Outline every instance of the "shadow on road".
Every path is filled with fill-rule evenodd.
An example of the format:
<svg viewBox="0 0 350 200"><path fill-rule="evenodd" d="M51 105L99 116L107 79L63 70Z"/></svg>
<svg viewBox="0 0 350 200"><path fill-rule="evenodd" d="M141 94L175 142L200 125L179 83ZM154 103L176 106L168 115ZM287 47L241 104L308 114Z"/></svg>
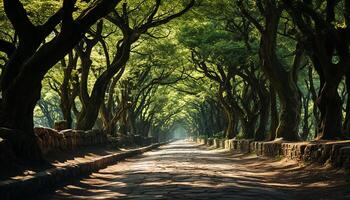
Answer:
<svg viewBox="0 0 350 200"><path fill-rule="evenodd" d="M82 179L65 186L50 194L35 197L35 199L138 199L142 200L155 199L249 199L259 200L270 199L278 200L287 199L350 199L350 193L346 188L350 185L341 179L336 171L325 169L310 170L310 166L299 166L298 164L279 160L271 160L250 155L245 155L219 150L211 150L207 147L183 141L179 141L160 148L159 149L109 167Z"/></svg>

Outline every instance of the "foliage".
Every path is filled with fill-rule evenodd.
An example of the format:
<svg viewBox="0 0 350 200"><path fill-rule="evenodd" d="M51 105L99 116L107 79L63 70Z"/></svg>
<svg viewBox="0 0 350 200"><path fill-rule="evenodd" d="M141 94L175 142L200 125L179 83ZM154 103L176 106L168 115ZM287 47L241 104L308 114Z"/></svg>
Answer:
<svg viewBox="0 0 350 200"><path fill-rule="evenodd" d="M90 105L84 98L84 76L87 80L86 92L90 100L94 97L96 88L102 90L102 103L97 120L104 123L95 123L95 128L108 129L112 135L129 134L162 137L180 126L185 128L189 134L204 137L232 137L225 132L235 132L234 136L238 138L273 139L268 137L276 133L277 114L285 112L284 103L287 95L280 91L282 86L271 78L282 71L286 73L289 80L279 80L295 82L297 89L297 100L300 104L299 115L302 123L296 124L299 136L305 140L311 140L319 131L319 125L322 120L321 110L317 106L325 79L313 56L317 50L307 40L306 30L317 32L317 21L326 16L322 12L328 5L314 3L307 8L301 19L309 23L307 27L302 27L292 6L299 5L304 9L302 1L296 1L291 6L285 1L264 1L266 5L262 5L261 1L211 1L207 0L197 1L194 8L183 16L176 16L177 20L165 20L169 16L176 14L185 8L189 1L156 1L130 0L117 4L115 11L101 19L86 32L80 43L46 73L42 83L41 98L34 110L34 123L39 126L53 126L53 122L67 118L63 110L67 104L69 115L73 117L73 129L80 117ZM38 27L62 7L62 1L32 0L21 0L31 22ZM277 2L275 6L280 6L275 38L264 44L264 37L267 33L261 30L269 23L267 11L272 2ZM0 9L0 39L18 46L19 42L12 25L7 18L2 3ZM341 116L343 120L344 132L348 131L346 124L349 120L348 82L343 79L344 75L335 87L341 98ZM343 0L336 6L334 19L329 27L335 30L348 29L348 25L342 14ZM74 20L82 16L96 1L78 1L73 12ZM62 27L58 24L40 45L55 40ZM122 59L124 45L131 40L126 61L119 66L112 65ZM4 68L11 59L5 52L0 51L0 65ZM80 53L87 51L89 42L96 40L86 60ZM343 62L341 55L330 57L334 65ZM263 67L271 56L274 63L270 63L270 70ZM100 80L111 74L111 78L107 79L106 84L100 84ZM72 100L70 104L64 101L64 94ZM296 60L299 49L301 51L300 62ZM113 67L118 70L106 75ZM88 69L88 73L84 75L84 68ZM99 33L99 22L102 27ZM328 45L335 44L329 41Z"/></svg>

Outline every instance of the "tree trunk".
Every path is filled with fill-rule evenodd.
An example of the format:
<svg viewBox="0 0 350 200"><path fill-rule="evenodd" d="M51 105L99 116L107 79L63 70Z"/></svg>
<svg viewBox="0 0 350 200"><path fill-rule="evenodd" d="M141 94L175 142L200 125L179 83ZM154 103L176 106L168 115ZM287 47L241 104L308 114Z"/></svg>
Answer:
<svg viewBox="0 0 350 200"><path fill-rule="evenodd" d="M294 89L286 87L286 90L282 92L283 93L279 95L280 97L280 115L279 124L276 131L276 137L279 138L283 138L286 140L293 141L298 140L298 136L300 117L301 106L300 99L298 93L298 91Z"/></svg>
<svg viewBox="0 0 350 200"><path fill-rule="evenodd" d="M67 125L68 126L64 128L70 129L72 128L73 120L71 113L71 110L72 108L70 104L65 104L67 105L62 105L60 106L62 111L64 121L65 120Z"/></svg>
<svg viewBox="0 0 350 200"><path fill-rule="evenodd" d="M334 64L332 60L333 56L333 53L329 51L328 46L322 43L322 40L315 40L313 44L314 46L314 55L312 56L312 60L315 68L320 78L320 87L317 100L317 105L320 112L320 124L319 129L320 129L316 135L316 140L323 140L340 139L343 137L342 132L342 101L339 95L338 90L339 85L342 80L345 74L346 76L345 70L348 66L349 61L347 56L343 57L337 64ZM331 41L331 36L327 34L323 35L325 33L320 33L317 38L327 41ZM345 54L338 51L338 54L343 55Z"/></svg>
<svg viewBox="0 0 350 200"><path fill-rule="evenodd" d="M77 129L82 130L88 130L92 128L98 116L99 110L101 106L105 99L105 93L109 84L110 80L112 79L114 75L123 70L130 56L130 52L132 41L131 42L129 36L124 36L126 37L123 41L123 43L117 53L116 58L115 57L116 62L105 71L102 74L96 81L92 91L91 95L87 101L85 107L82 111L78 119L77 125Z"/></svg>
<svg viewBox="0 0 350 200"><path fill-rule="evenodd" d="M263 96L260 97L260 101L261 105L260 106L259 121L259 125L254 136L255 140L260 141L265 140L267 136L266 132L267 128L268 121L270 112L270 102L268 97L267 95L263 97Z"/></svg>
<svg viewBox="0 0 350 200"><path fill-rule="evenodd" d="M307 97L303 97L303 107L304 113L303 122L301 138L302 140L306 140L307 139L309 134L310 134L309 125L309 107L310 95L309 93L305 96Z"/></svg>
<svg viewBox="0 0 350 200"><path fill-rule="evenodd" d="M277 33L279 22L281 10L279 9L271 9L266 16L266 20L265 29L262 33L260 44L260 49L259 54L262 68L266 76L269 78L270 82L276 91L280 100L280 111L279 124L276 131L276 137L291 141L298 140L298 131L300 119L301 104L298 90L293 78L289 72L287 72L278 59L276 52L277 38Z"/></svg>
<svg viewBox="0 0 350 200"><path fill-rule="evenodd" d="M21 158L28 160L41 160L42 156L37 142L37 138L33 130L34 125L33 122L33 111L35 106L37 102L40 98L41 87L41 83L37 81L35 82L30 81L25 84L16 82L9 88L5 91L3 91L3 98L1 104L0 126L15 130L14 135L3 135L3 133L0 133L0 137L2 137L9 140L11 144L16 155Z"/></svg>
<svg viewBox="0 0 350 200"><path fill-rule="evenodd" d="M313 122L314 126L315 138L317 137L317 133L319 132L320 128L320 114L317 105L317 93L314 85L313 78L313 70L312 66L308 66L308 73L309 87L309 91L311 95L311 98L313 102L312 111L313 111L314 123ZM323 85L322 80L321 81L320 85Z"/></svg>
<svg viewBox="0 0 350 200"><path fill-rule="evenodd" d="M39 100L41 101L38 101L38 105L40 108L45 117L47 122L46 125L47 127L51 127L51 129L54 125L54 120L51 115L53 114L50 112L48 103L43 100Z"/></svg>
<svg viewBox="0 0 350 200"><path fill-rule="evenodd" d="M345 117L343 125L343 130L347 137L349 137L350 135L350 94L350 75L349 72L346 76L346 83L347 99L345 112Z"/></svg>
<svg viewBox="0 0 350 200"><path fill-rule="evenodd" d="M136 119L132 110L129 107L128 112L128 128L130 132L131 135L138 135L136 127L135 128Z"/></svg>
<svg viewBox="0 0 350 200"><path fill-rule="evenodd" d="M278 115L277 100L276 93L273 87L271 85L270 87L270 100L271 98L270 109L271 114L270 123L269 134L267 140L270 141L275 139L276 133L275 135L279 122Z"/></svg>
<svg viewBox="0 0 350 200"><path fill-rule="evenodd" d="M340 139L342 136L342 102L337 90L340 82L341 78L337 79L334 77L333 81L328 80L324 85L319 96L318 101L318 106L320 110L321 114L321 132L318 133L316 139L323 140L336 139Z"/></svg>
<svg viewBox="0 0 350 200"><path fill-rule="evenodd" d="M119 128L118 132L121 136L125 136L128 135L128 113L127 109L124 109L121 115L121 117L119 121ZM122 104L126 103L125 102L124 103L122 99Z"/></svg>
<svg viewBox="0 0 350 200"><path fill-rule="evenodd" d="M237 124L236 122L237 118L235 117L235 113L232 107L227 103L225 99L222 95L223 95L222 92L224 92L220 89L218 96L219 96L219 100L225 113L226 118L227 122L227 125L225 129L225 138L228 139L233 139L236 135L236 128Z"/></svg>
<svg viewBox="0 0 350 200"><path fill-rule="evenodd" d="M33 113L35 105L40 98L41 86L41 82L49 69L50 69L61 59L80 41L87 29L99 19L111 12L120 1L101 1L94 6L85 10L81 16L75 19L69 19L70 12L74 10L74 2L64 3L63 8L49 18L45 24L38 26L34 26L30 21L25 10L19 1L4 1L4 6L5 12L13 25L14 29L19 38L19 43L18 47L5 67L2 72L1 83L2 100L0 107L0 127L4 127L17 130L16 132L20 132L19 137L8 136L12 134L1 133L1 137L9 139L17 156L32 160L37 160L42 158L40 150L37 144L37 139L33 130ZM62 29L58 36L47 42L44 41L60 22L62 22ZM64 21L62 18L62 11L64 11Z"/></svg>
<svg viewBox="0 0 350 200"><path fill-rule="evenodd" d="M243 138L246 139L252 139L254 138L256 122L257 122L257 118L254 116L250 116L248 119L244 120L240 120L242 124L243 134Z"/></svg>
<svg viewBox="0 0 350 200"><path fill-rule="evenodd" d="M234 126L236 126L234 114L235 113L229 112L226 113L227 121L227 126L225 130L225 138L228 139L232 139L236 136L235 131L236 131L236 127Z"/></svg>

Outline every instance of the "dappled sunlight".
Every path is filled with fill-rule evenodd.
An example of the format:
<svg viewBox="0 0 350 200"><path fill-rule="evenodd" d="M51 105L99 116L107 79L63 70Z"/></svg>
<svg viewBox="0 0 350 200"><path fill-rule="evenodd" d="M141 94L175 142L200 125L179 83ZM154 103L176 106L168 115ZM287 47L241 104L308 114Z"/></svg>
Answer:
<svg viewBox="0 0 350 200"><path fill-rule="evenodd" d="M0 9L0 199L23 198L38 193L36 199L163 199L246 200L250 199L287 200L301 199L312 200L350 199L350 0L327 1L297 0L167 0L2 0ZM38 194L45 190L57 190L47 194Z"/></svg>
<svg viewBox="0 0 350 200"><path fill-rule="evenodd" d="M295 199L294 196L303 189L323 189L328 188L336 183L314 177L308 177L309 182L299 182L297 177L304 178L311 174L304 171L302 166L296 165L296 163L283 160L273 160L249 155L237 154L230 152L219 150L211 150L206 147L200 146L190 142L178 141L169 145L163 146L158 149L127 160L101 170L83 179L56 191L54 195L49 195L42 198L45 199L60 199L68 197L71 199L80 199L84 197L91 199L180 199L188 198L201 199L223 199L227 198L240 199L277 199ZM296 175L295 180L286 180L284 175L291 176Z"/></svg>

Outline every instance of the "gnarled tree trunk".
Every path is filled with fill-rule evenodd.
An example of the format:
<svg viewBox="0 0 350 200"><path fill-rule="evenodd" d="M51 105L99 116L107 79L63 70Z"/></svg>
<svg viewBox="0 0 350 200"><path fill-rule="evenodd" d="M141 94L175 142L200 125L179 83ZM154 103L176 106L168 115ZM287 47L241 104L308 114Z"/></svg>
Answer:
<svg viewBox="0 0 350 200"><path fill-rule="evenodd" d="M265 29L262 33L261 40L259 55L260 55L261 65L263 70L273 86L277 93L280 101L280 107L279 124L276 131L276 138L282 138L286 140L298 140L298 133L300 118L301 104L297 87L295 82L293 78L290 73L286 71L280 62L277 57L276 50L277 40L277 33L279 22L281 10L278 8L271 9L266 16L265 23Z"/></svg>

